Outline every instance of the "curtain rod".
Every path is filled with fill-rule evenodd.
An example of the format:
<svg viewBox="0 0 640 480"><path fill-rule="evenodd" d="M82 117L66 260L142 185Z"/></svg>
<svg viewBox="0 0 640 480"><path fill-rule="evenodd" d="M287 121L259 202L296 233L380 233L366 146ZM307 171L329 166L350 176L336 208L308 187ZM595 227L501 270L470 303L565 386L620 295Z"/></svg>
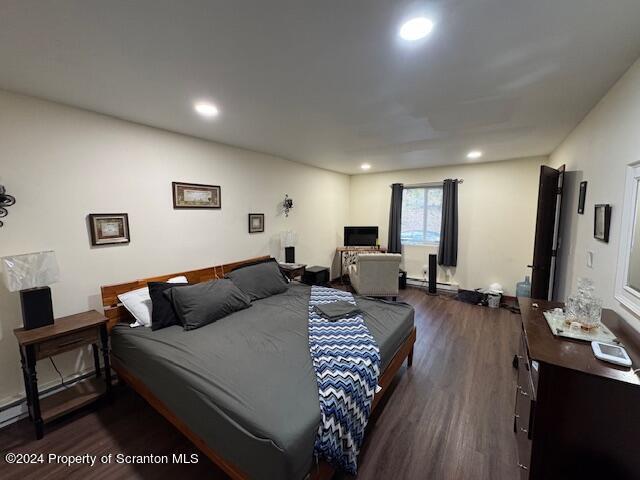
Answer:
<svg viewBox="0 0 640 480"><path fill-rule="evenodd" d="M443 180L442 182L430 182L424 183L408 184L404 184L403 187L406 188L414 188L427 187L441 185L443 184ZM458 179L458 183L460 184L464 183L464 179ZM390 187L392 186L391 184Z"/></svg>

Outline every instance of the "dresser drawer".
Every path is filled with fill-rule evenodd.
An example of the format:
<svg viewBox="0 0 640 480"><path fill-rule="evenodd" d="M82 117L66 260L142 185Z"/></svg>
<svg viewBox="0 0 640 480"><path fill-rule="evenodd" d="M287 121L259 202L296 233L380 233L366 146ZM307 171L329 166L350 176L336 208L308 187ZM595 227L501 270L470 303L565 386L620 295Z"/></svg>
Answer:
<svg viewBox="0 0 640 480"><path fill-rule="evenodd" d="M532 370L532 364L536 362L531 361L529 357L525 339L523 331L522 333L519 346L518 361L518 377L517 381L520 388L535 400L537 380L537 371L534 367Z"/></svg>
<svg viewBox="0 0 640 480"><path fill-rule="evenodd" d="M515 399L514 430L516 434L516 438L518 454L518 466L520 470L520 478L524 480L529 478L529 470L531 461L532 427L535 404L535 391L531 368L532 363L529 358L523 331L520 341L517 366L518 366L517 384L516 388Z"/></svg>
<svg viewBox="0 0 640 480"><path fill-rule="evenodd" d="M516 435L517 446L518 452L518 467L520 471L520 480L528 480L530 467L531 451L532 441L528 438L526 433L519 431Z"/></svg>
<svg viewBox="0 0 640 480"><path fill-rule="evenodd" d="M59 354L68 351L73 350L85 345L98 342L99 332L98 328L91 328L78 331L50 339L37 344L35 348L36 359L40 359Z"/></svg>

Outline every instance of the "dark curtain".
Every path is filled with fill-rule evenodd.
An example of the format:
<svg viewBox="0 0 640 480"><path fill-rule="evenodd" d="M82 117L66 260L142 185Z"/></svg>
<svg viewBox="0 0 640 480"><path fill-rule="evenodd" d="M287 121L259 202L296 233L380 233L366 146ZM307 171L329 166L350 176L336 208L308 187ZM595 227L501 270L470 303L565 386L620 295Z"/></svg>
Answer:
<svg viewBox="0 0 640 480"><path fill-rule="evenodd" d="M387 252L391 253L401 253L401 229L402 207L403 184L393 184L391 187L392 189L389 222L389 231Z"/></svg>
<svg viewBox="0 0 640 480"><path fill-rule="evenodd" d="M458 236L458 179L445 179L443 185L443 201L442 210L441 233L439 246L438 263L443 266L457 266Z"/></svg>

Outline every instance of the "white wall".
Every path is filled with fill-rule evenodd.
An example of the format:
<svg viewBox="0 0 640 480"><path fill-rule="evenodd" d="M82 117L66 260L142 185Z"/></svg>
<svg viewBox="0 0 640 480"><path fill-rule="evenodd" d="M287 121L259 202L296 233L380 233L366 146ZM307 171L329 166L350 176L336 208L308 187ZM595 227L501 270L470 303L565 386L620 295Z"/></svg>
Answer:
<svg viewBox="0 0 640 480"><path fill-rule="evenodd" d="M631 325L640 331L640 320L614 299L615 277L620 236L621 217L626 165L640 160L640 61L634 64L629 70L579 125L551 155L550 164L555 167L565 163L568 171L574 171L573 191L567 194L574 200L565 205L568 215L564 219L567 233L563 242L567 248L564 253L566 266L561 287L563 293L567 294L575 288L577 278L584 276L594 279L597 293L603 298L605 306L614 309L626 318ZM607 203L612 205L610 240L608 244L593 239L594 204ZM588 180L585 215L577 215L577 188L581 180ZM593 269L586 267L587 250L594 252Z"/></svg>
<svg viewBox="0 0 640 480"><path fill-rule="evenodd" d="M264 254L279 254L279 232L291 228L298 233L297 260L310 264L331 266L336 246L342 243L342 230L347 221L350 177L265 155L187 137L44 101L0 91L0 181L17 200L0 231L0 256L49 249L55 250L61 270L61 281L52 286L55 316L62 316L101 306L99 286L217 264ZM12 330L22 324L18 296L0 285L0 407L22 395L23 389L17 345ZM131 240L130 245L91 248L86 221L88 213L129 213ZM222 185L222 209L201 211L172 209L171 181L178 181ZM90 368L89 356L69 354L57 361L66 375ZM266 213L266 233L247 234L248 212ZM48 362L39 362L40 385L56 384L58 380ZM287 220L278 210L286 192L294 199L294 208Z"/></svg>
<svg viewBox="0 0 640 480"><path fill-rule="evenodd" d="M459 186L459 238L458 267L449 271L439 268L438 281L457 282L461 288L470 289L487 286L495 282L502 284L507 294L515 295L515 284L530 272L525 266L531 263L533 253L539 173L539 167L547 161L546 156L489 163L481 163L353 176L351 180L350 222L354 225L378 225L380 229L380 241L383 246L387 244L390 201L390 183L414 184L419 183L440 182L446 178L461 178L465 182ZM427 253L437 253L437 247L415 246L404 246L404 264L409 277L422 278L422 266L427 263Z"/></svg>

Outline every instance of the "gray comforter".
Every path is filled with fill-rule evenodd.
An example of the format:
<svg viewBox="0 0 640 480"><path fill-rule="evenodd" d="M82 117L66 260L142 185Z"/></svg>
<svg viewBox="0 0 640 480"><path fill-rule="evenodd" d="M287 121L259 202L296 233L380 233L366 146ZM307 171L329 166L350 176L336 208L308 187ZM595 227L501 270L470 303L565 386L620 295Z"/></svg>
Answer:
<svg viewBox="0 0 640 480"><path fill-rule="evenodd" d="M111 339L113 356L148 387L152 392L213 449L253 479L303 479L311 467L314 441L320 420L317 384L308 348L308 305L310 288L293 282L287 292L254 302L250 308L237 312L214 323L192 331L183 331L181 327L175 326L156 331L146 328L130 328L124 324L114 328ZM356 297L358 305L364 312L367 325L379 345L383 370L413 328L414 309L406 304L385 302Z"/></svg>

